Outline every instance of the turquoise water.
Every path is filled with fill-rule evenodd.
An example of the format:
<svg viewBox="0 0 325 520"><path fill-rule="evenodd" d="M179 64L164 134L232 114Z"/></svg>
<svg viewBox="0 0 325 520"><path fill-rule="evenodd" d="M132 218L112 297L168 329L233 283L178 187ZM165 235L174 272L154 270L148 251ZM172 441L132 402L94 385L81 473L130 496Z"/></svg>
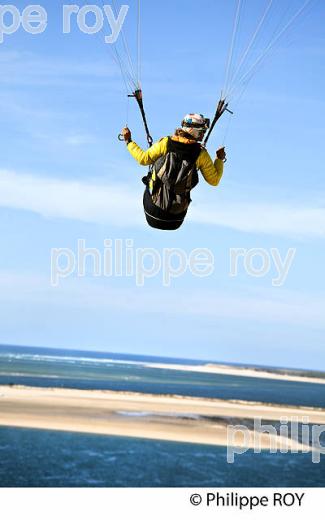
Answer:
<svg viewBox="0 0 325 520"><path fill-rule="evenodd" d="M325 483L325 458L318 464L312 464L310 454L285 455L281 454L255 454L250 451L236 458L234 464L227 464L225 448L181 443L151 441L127 438L10 428L0 428L0 485L8 487L12 486L45 487L206 487L263 487L298 486L323 487Z"/></svg>
<svg viewBox="0 0 325 520"><path fill-rule="evenodd" d="M226 458L226 448L202 445L95 435L0 427L0 486L45 487L89 486L100 487L151 486L178 487L233 486L321 486L325 486L325 459L323 455L319 464L312 464L311 454L255 454L251 451L236 457L234 464L228 464ZM0 347L0 384L19 384L46 387L56 387L123 390L163 394L173 394L259 401L287 404L325 407L325 385L188 372L148 367L147 363L196 363L191 361L86 352L16 347Z"/></svg>

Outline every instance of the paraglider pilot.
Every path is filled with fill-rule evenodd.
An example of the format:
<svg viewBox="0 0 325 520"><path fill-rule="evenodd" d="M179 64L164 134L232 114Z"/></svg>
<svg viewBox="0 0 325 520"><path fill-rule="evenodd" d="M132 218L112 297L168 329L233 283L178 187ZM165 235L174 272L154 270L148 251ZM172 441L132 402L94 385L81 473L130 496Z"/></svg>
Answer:
<svg viewBox="0 0 325 520"><path fill-rule="evenodd" d="M186 216L191 201L190 192L199 182L198 170L201 172L206 182L213 186L217 186L222 178L226 153L224 147L217 150L214 162L207 151L201 143L210 125L210 121L200 114L187 114L181 123L181 127L177 129L172 137L166 137L155 143L146 151L142 150L132 139L131 131L127 128L122 129L122 135L127 145L128 151L140 165L151 167L147 176L142 179L146 186L143 200L145 213L148 224L154 228L166 230L176 230L181 226Z"/></svg>

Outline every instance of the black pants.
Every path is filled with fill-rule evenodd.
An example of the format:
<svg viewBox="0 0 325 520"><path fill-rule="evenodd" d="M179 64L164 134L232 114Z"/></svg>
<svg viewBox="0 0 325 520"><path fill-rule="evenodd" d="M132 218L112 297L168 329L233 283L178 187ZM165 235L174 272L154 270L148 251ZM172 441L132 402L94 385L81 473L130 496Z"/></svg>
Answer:
<svg viewBox="0 0 325 520"><path fill-rule="evenodd" d="M173 215L167 212L160 209L160 208L153 204L149 190L147 188L144 193L143 202L146 219L149 225L150 226L156 229L167 230L177 230L182 224L186 216L186 212L178 215Z"/></svg>

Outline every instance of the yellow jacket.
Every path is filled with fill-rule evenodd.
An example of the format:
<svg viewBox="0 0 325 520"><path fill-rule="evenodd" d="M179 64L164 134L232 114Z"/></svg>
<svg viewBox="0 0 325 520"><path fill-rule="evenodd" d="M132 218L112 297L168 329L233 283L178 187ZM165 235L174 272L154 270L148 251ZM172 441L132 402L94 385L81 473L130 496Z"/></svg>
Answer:
<svg viewBox="0 0 325 520"><path fill-rule="evenodd" d="M167 149L168 137L165 137L151 146L147 151L143 150L133 141L128 144L128 149L130 153L140 165L147 166L152 164L160 157L167 153ZM224 165L223 161L218 158L213 162L208 152L203 148L196 162L197 169L201 171L204 178L210 185L217 186L222 178ZM172 139L173 140L185 143L193 143L194 141L181 137L173 136Z"/></svg>

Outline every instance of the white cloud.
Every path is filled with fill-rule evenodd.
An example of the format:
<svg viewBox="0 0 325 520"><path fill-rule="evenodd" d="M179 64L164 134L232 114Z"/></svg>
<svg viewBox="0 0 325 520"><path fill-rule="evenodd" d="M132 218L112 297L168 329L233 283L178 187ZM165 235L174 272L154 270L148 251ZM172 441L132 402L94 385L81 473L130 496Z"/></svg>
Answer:
<svg viewBox="0 0 325 520"><path fill-rule="evenodd" d="M168 316L201 317L214 321L228 319L234 319L252 323L264 323L282 325L301 326L319 330L324 330L325 298L318 295L306 295L298 292L279 289L260 290L252 293L245 289L236 293L208 290L186 289L173 287L173 299L168 288L159 287L151 288L131 286L127 287L114 287L109 278L93 280L89 278L69 278L62 280L57 289L50 286L50 278L31 273L18 273L7 271L0 271L0 303L5 304L11 302L18 304L22 302L29 305L56 306L60 308L104 310L115 312L129 312L143 315L148 313ZM151 305L154 297L155 305Z"/></svg>
<svg viewBox="0 0 325 520"><path fill-rule="evenodd" d="M65 138L65 143L69 145L78 147L87 144L93 144L95 141L95 137L89 134L79 134L75 133L77 134L71 134Z"/></svg>
<svg viewBox="0 0 325 520"><path fill-rule="evenodd" d="M131 227L144 225L141 196L141 184L136 192L133 186L125 184L108 184L95 182L66 180L18 173L4 170L0 170L0 206L13 209L31 211L47 218L61 218L79 220L85 222ZM325 208L318 203L303 204L265 203L246 200L246 202L218 200L215 207L203 204L191 207L189 218L192 222L213 226L224 227L243 232L277 235L292 237L321 238L325 236Z"/></svg>
<svg viewBox="0 0 325 520"><path fill-rule="evenodd" d="M112 185L41 177L0 170L0 206L14 209L31 211L47 218L61 218L79 220L85 222L126 226L139 225L143 220L141 201L137 195L133 193L131 188L125 185Z"/></svg>
<svg viewBox="0 0 325 520"><path fill-rule="evenodd" d="M242 203L234 203L231 201L228 203L222 202L215 208L209 207L197 208L193 208L191 214L191 220L199 223L213 225L230 228L236 230L246 232L299 237L325 237L325 207L306 207L290 205L278 204L248 202Z"/></svg>

